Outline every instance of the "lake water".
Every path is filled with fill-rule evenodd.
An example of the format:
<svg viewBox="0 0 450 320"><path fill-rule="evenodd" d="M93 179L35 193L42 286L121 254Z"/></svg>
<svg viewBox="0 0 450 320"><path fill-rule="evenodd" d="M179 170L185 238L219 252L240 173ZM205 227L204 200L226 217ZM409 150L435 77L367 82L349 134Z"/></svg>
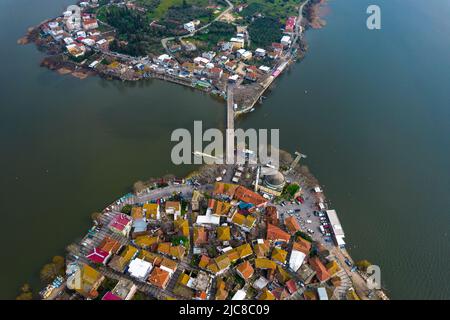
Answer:
<svg viewBox="0 0 450 320"><path fill-rule="evenodd" d="M310 49L304 61L296 65L280 78L264 103L252 113L238 120L237 127L281 128L281 146L289 151L300 150L308 155L305 162L325 187L327 195L343 223L351 253L356 260L365 258L381 266L383 284L392 298L450 298L450 240L449 235L450 127L450 41L449 2L440 0L331 0L326 28L307 32ZM223 127L225 119L224 104L198 92L159 81L131 84L105 81L95 77L81 80L68 76L61 76L38 66L43 56L33 45L17 46L16 41L28 27L63 11L71 0L5 0L0 3L0 30L2 71L0 75L0 144L1 150L0 209L4 230L1 234L2 254L0 298L13 298L22 283L29 282L38 290L40 267L71 242L78 239L90 225L90 213L100 209L127 191L134 181L168 173L185 174L193 168L173 166L170 161L170 133L177 128L192 128L194 120L203 120L205 127ZM382 11L382 31L370 31L365 28L366 9L369 4L380 4Z"/></svg>

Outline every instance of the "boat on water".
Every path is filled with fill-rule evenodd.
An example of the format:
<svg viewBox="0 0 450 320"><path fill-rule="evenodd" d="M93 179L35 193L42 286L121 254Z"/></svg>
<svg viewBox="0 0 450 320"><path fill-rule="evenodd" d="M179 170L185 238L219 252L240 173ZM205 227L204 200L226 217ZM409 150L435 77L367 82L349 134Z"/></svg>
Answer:
<svg viewBox="0 0 450 320"><path fill-rule="evenodd" d="M252 108L249 112L253 112L255 109L256 108Z"/></svg>

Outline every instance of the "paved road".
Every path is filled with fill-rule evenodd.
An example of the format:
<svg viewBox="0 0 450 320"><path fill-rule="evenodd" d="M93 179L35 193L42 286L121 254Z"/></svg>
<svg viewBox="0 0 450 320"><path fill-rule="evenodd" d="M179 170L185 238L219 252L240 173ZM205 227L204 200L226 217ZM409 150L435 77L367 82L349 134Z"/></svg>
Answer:
<svg viewBox="0 0 450 320"><path fill-rule="evenodd" d="M226 138L226 162L230 164L234 163L234 150L235 152L234 143L234 85L228 85L227 92L227 115Z"/></svg>

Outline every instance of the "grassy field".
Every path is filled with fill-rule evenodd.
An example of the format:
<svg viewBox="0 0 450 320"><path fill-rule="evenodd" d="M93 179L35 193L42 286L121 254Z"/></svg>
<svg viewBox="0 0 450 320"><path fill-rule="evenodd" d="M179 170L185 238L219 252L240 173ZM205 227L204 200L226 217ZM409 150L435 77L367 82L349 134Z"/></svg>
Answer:
<svg viewBox="0 0 450 320"><path fill-rule="evenodd" d="M240 3L247 3L248 7L244 9L241 15L245 17L246 16L251 16L257 13L261 13L265 16L273 17L279 19L283 23L285 22L287 17L293 15L298 15L298 6L305 0L245 0Z"/></svg>
<svg viewBox="0 0 450 320"><path fill-rule="evenodd" d="M184 4L197 6L200 7L205 7L212 3L213 3L214 5L215 1L205 0L137 0L136 4L137 3L148 9L148 14L149 18L154 19L162 19L167 13L170 8L174 6L180 6Z"/></svg>

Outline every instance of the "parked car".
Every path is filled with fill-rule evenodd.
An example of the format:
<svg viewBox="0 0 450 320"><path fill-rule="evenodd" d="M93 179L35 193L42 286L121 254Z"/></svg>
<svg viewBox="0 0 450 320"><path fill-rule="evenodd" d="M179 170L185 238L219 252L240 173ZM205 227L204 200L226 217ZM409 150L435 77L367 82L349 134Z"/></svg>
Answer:
<svg viewBox="0 0 450 320"><path fill-rule="evenodd" d="M352 264L348 258L344 258L346 259L344 260L346 264L350 267L352 267Z"/></svg>

